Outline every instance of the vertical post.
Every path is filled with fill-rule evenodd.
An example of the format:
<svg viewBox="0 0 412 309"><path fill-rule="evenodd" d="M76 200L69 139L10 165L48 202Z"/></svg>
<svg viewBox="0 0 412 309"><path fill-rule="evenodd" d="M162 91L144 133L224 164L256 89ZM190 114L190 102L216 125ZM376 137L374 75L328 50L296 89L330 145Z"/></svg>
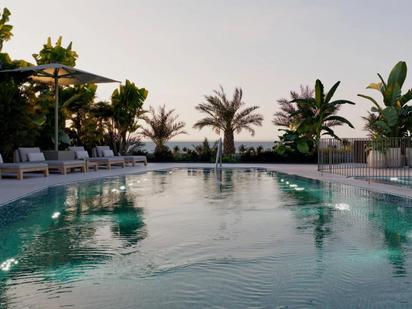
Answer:
<svg viewBox="0 0 412 309"><path fill-rule="evenodd" d="M219 138L218 143L217 151L216 155L215 168L216 170L219 166L221 169L222 165L222 140L223 139Z"/></svg>
<svg viewBox="0 0 412 309"><path fill-rule="evenodd" d="M56 68L55 75L55 79L54 83L55 89L55 146L55 151L58 151L58 144L59 146L58 137L58 113L59 97L58 99L59 94L58 81L57 70Z"/></svg>

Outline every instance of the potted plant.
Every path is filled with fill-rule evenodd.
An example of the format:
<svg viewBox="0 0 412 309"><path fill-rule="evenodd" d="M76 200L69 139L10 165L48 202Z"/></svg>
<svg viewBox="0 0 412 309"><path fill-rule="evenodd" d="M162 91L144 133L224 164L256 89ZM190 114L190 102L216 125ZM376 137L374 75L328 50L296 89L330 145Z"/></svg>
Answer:
<svg viewBox="0 0 412 309"><path fill-rule="evenodd" d="M402 157L400 144L400 140L396 138L394 139L389 139L386 144L385 157L386 155L386 167L393 168L402 166Z"/></svg>
<svg viewBox="0 0 412 309"><path fill-rule="evenodd" d="M373 139L368 143L366 147L367 157L367 164L369 168L385 168L386 166L386 147L385 143L386 142L381 139Z"/></svg>
<svg viewBox="0 0 412 309"><path fill-rule="evenodd" d="M377 90L382 96L383 104L378 103L378 101L367 95L359 94L359 96L368 100L373 103L373 105L367 117L363 117L366 121L366 129L370 132L372 136L376 136L388 138L385 142L386 163L387 167L400 167L403 165L401 145L401 138L408 136L411 130L411 123L412 107L408 103L412 98L412 88L402 94L402 90L407 74L407 64L403 61L399 61L392 69L386 82L380 74L378 74L379 82L370 84L367 88Z"/></svg>

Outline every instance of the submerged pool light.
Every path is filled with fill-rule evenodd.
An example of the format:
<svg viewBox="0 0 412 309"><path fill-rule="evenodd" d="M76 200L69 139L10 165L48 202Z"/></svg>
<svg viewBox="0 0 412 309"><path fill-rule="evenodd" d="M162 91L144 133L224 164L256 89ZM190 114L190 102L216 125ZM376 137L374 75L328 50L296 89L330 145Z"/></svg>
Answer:
<svg viewBox="0 0 412 309"><path fill-rule="evenodd" d="M298 191L303 191L306 190L302 187L296 187L295 190Z"/></svg>
<svg viewBox="0 0 412 309"><path fill-rule="evenodd" d="M342 211L349 211L350 209L350 205L345 203L337 203L336 205L335 203L335 208Z"/></svg>
<svg viewBox="0 0 412 309"><path fill-rule="evenodd" d="M54 212L51 217L53 219L58 219L60 216L60 212Z"/></svg>
<svg viewBox="0 0 412 309"><path fill-rule="evenodd" d="M393 182L399 181L399 178L397 177L390 177L390 181L395 181Z"/></svg>
<svg viewBox="0 0 412 309"><path fill-rule="evenodd" d="M12 268L11 267L18 264L18 261L16 259L12 258L11 258L9 259L8 259L2 263L0 265L0 270L3 271L8 271Z"/></svg>

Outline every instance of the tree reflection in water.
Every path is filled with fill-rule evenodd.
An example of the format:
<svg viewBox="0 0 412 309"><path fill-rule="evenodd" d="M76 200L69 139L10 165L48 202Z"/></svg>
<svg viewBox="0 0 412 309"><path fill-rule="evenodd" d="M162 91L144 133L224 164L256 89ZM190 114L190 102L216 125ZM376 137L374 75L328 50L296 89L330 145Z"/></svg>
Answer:
<svg viewBox="0 0 412 309"><path fill-rule="evenodd" d="M39 207L33 207L33 213L18 221L21 229L28 228L21 234L27 234L26 238L13 243L19 248L19 252L7 256L17 256L19 263L14 269L21 274L27 272L27 276L37 273L42 275L45 280L64 280L81 275L85 270L97 267L97 265L109 262L114 255L121 254L122 250L136 244L147 236L144 221L144 213L143 208L137 206L137 200L134 194L128 191L125 177L116 180L79 184L54 190L54 195L47 194L47 202L37 201ZM51 215L57 208L61 215L55 220L51 220ZM13 270L2 279L13 279ZM14 205L17 212L22 205ZM39 224L33 224L34 220ZM41 199L46 197L41 195Z"/></svg>
<svg viewBox="0 0 412 309"><path fill-rule="evenodd" d="M360 203L358 211L366 214L367 221L358 221L357 224L368 224L372 229L374 238L381 234L383 241L383 247L388 260L393 266L394 276L406 276L406 268L407 252L410 245L410 240L412 233L412 208L405 206L410 206L411 202L400 198L396 201L386 201L387 196L380 194L376 194L362 189L335 184L325 184L315 181L310 181L310 187L303 191L297 191L290 188L290 186L285 184L286 182L299 184L302 180L294 177L278 175L277 177L280 188L287 197L294 199L286 204L294 213L295 217L299 219L297 229L304 229L313 228L314 242L316 248L322 251L324 245L325 239L333 235L334 218L334 214L337 210L333 206L337 196L340 196L343 200L354 196L358 197L357 202ZM309 182L305 179L306 187Z"/></svg>

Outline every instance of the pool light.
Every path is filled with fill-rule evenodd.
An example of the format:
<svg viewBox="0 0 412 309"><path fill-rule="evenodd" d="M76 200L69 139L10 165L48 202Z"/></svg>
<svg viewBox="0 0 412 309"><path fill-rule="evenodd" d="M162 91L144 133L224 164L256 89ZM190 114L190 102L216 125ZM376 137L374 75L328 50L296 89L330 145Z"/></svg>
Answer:
<svg viewBox="0 0 412 309"><path fill-rule="evenodd" d="M18 264L18 261L16 259L12 258L11 258L9 259L8 259L2 263L0 265L0 270L4 271L8 271L12 268L11 267Z"/></svg>
<svg viewBox="0 0 412 309"><path fill-rule="evenodd" d="M55 212L53 213L51 218L54 219L58 219L60 216L60 212Z"/></svg>
<svg viewBox="0 0 412 309"><path fill-rule="evenodd" d="M290 184L290 187L292 188L296 188L299 186L295 184Z"/></svg>
<svg viewBox="0 0 412 309"><path fill-rule="evenodd" d="M395 181L393 182L399 181L399 178L395 177L390 177L390 181Z"/></svg>
<svg viewBox="0 0 412 309"><path fill-rule="evenodd" d="M295 190L298 191L303 191L306 190L302 187L296 187Z"/></svg>
<svg viewBox="0 0 412 309"><path fill-rule="evenodd" d="M122 191L125 191L126 189L126 187L124 186L120 186L120 188L118 188Z"/></svg>
<svg viewBox="0 0 412 309"><path fill-rule="evenodd" d="M350 209L350 205L345 203L337 203L336 205L335 203L335 208L342 211L349 211Z"/></svg>

